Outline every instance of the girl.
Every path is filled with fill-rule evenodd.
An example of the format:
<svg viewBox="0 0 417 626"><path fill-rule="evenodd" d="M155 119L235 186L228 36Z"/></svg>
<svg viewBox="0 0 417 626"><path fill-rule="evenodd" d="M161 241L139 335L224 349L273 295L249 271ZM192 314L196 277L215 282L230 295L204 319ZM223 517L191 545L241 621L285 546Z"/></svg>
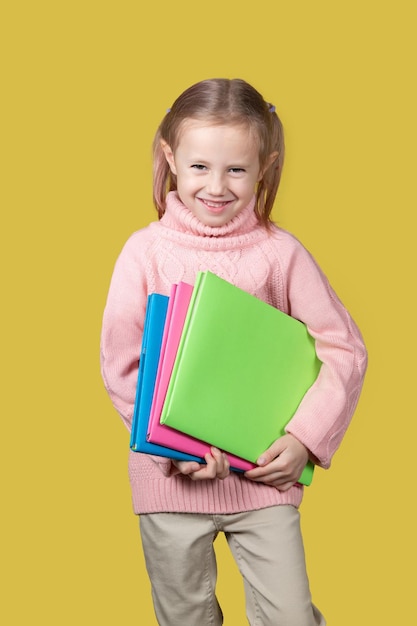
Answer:
<svg viewBox="0 0 417 626"><path fill-rule="evenodd" d="M209 270L305 323L316 342L316 350L322 365L317 381L306 394L285 432L258 460L257 467L243 474L230 471L225 455L213 447L204 465L130 452L129 468L134 510L140 517L140 530L158 624L165 626L201 626L222 624L222 612L215 595L216 567L213 542L219 532L224 532L245 584L247 621L253 626L324 626L325 620L311 600L300 530L298 509L304 490L297 481L308 459L327 469L352 417L362 385L368 357L359 331L311 255L294 236L273 224L270 217L283 166L284 152L283 129L274 108L253 87L241 80L216 79L199 82L180 95L163 119L154 141L154 199L160 220L131 235L117 260L104 313L101 348L102 374L111 399L129 430L133 413L139 354L147 296L152 291L168 295L172 284L183 280L193 284L197 271Z"/></svg>

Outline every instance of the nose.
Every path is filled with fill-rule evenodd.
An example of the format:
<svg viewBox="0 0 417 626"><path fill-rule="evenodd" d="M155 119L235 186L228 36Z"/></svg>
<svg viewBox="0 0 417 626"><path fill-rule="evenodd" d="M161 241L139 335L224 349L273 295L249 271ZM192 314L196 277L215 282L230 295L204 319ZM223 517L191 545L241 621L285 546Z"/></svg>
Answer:
<svg viewBox="0 0 417 626"><path fill-rule="evenodd" d="M206 188L208 193L213 196L219 196L224 195L225 189L226 187L223 175L222 173L211 172L209 179L207 182Z"/></svg>

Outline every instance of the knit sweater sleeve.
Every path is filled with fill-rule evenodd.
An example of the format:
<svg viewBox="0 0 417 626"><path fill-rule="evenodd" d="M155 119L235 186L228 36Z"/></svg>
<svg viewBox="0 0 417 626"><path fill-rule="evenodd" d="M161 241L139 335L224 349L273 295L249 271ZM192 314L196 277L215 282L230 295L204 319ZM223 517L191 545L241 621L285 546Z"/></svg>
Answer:
<svg viewBox="0 0 417 626"><path fill-rule="evenodd" d="M339 446L352 417L359 398L367 366L367 352L360 332L350 315L330 285L327 279L309 252L294 238L291 252L283 257L286 267L282 268L286 281L287 300L290 314L306 324L311 335L315 338L317 354L322 363L321 369L317 380L304 397L295 414L287 426L287 432L292 434L308 448L322 467L329 468L332 457Z"/></svg>
<svg viewBox="0 0 417 626"><path fill-rule="evenodd" d="M139 359L147 297L143 261L143 251L137 244L137 238L133 235L126 243L116 262L111 280L103 316L100 350L101 371L105 386L114 406L121 416L127 428L131 429L136 389Z"/></svg>
<svg viewBox="0 0 417 626"><path fill-rule="evenodd" d="M110 285L103 317L100 347L100 355L101 371L105 387L115 408L129 431L131 431L137 383L140 349L142 339L148 289L145 270L147 250L149 243L146 228L143 231L133 234L125 244L116 262ZM170 459L154 455L149 455L158 466L163 474L168 476L175 470Z"/></svg>

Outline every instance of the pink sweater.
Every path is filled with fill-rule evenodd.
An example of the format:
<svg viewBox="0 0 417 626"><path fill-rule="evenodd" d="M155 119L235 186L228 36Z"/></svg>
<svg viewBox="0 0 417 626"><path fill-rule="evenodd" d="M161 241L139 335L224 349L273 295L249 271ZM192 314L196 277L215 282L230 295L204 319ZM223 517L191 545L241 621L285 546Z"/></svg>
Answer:
<svg viewBox="0 0 417 626"><path fill-rule="evenodd" d="M318 379L305 396L287 429L309 449L322 467L327 468L347 429L359 397L367 364L367 354L359 331L312 257L294 236L275 226L269 232L259 224L253 210L253 202L228 224L215 228L203 225L179 200L174 191L168 195L166 212L162 219L133 234L126 243L116 263L104 312L101 345L102 373L106 388L114 405L129 430L131 426L147 295L153 292L169 295L171 285L182 280L193 284L197 271L209 270L305 323L316 340L316 350L322 365ZM173 473L171 460L130 451L129 472L135 513L167 512L234 513L282 504L289 504L299 507L304 489L297 484L284 493L273 487L253 482L234 472L224 480L192 481L187 477Z"/></svg>

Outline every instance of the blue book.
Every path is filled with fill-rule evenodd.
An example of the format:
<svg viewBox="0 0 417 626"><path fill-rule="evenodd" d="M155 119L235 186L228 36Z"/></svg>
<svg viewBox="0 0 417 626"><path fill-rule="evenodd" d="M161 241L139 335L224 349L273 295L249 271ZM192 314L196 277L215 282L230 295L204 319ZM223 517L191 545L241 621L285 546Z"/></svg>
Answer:
<svg viewBox="0 0 417 626"><path fill-rule="evenodd" d="M157 455L179 460L205 462L202 458L149 442L147 438L149 417L151 409L160 354L169 298L159 294L151 294L148 296L138 373L138 378L130 442L130 446L133 451Z"/></svg>

